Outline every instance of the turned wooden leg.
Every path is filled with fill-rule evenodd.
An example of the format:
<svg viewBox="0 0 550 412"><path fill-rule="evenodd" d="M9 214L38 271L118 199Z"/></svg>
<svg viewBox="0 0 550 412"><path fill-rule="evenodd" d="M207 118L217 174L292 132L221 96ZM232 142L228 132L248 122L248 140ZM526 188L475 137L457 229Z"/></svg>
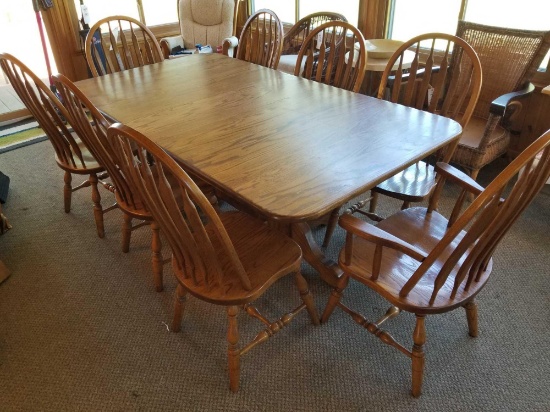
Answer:
<svg viewBox="0 0 550 412"><path fill-rule="evenodd" d="M174 314L171 331L174 332L179 332L181 329L181 322L183 314L185 307L187 291L179 283L176 290Z"/></svg>
<svg viewBox="0 0 550 412"><path fill-rule="evenodd" d="M423 347L426 341L425 319L425 315L416 315L416 326L413 335L413 341L414 343L412 351L412 395L417 398L421 395L425 358Z"/></svg>
<svg viewBox="0 0 550 412"><path fill-rule="evenodd" d="M295 275L295 279L297 287L299 291L303 302L306 306L306 308L312 321L315 325L319 325L320 323L318 312L308 286L307 282L298 270Z"/></svg>
<svg viewBox="0 0 550 412"><path fill-rule="evenodd" d="M232 392L237 392L239 388L240 372L240 352L237 347L239 338L237 322L238 306L230 306L227 308L228 320L228 331L227 335L228 347L228 360L229 372L230 388Z"/></svg>
<svg viewBox="0 0 550 412"><path fill-rule="evenodd" d="M327 223L325 235L322 246L327 247L329 243L335 228L338 222L339 214L339 208L332 210L329 219Z"/></svg>
<svg viewBox="0 0 550 412"><path fill-rule="evenodd" d="M66 171L64 173L64 193L63 191L64 199L64 209L66 213L69 213L71 208L72 186L72 176L70 172Z"/></svg>
<svg viewBox="0 0 550 412"><path fill-rule="evenodd" d="M163 289L163 261L161 252L162 246L160 236L160 230L158 224L154 221L151 222L152 236L152 242L151 246L152 252L152 263L154 279L155 284L157 292L161 292Z"/></svg>
<svg viewBox="0 0 550 412"><path fill-rule="evenodd" d="M122 252L124 253L128 253L129 249L132 230L132 217L124 212L123 216L122 235Z"/></svg>
<svg viewBox="0 0 550 412"><path fill-rule="evenodd" d="M469 331L469 335L473 337L478 337L478 322L477 305L473 299L466 304L464 306L466 313Z"/></svg>
<svg viewBox="0 0 550 412"><path fill-rule="evenodd" d="M371 199L369 205L369 212L374 214L377 206L378 198L379 194L373 190L371 190Z"/></svg>
<svg viewBox="0 0 550 412"><path fill-rule="evenodd" d="M98 177L94 174L90 174L89 181L91 186L93 207L94 214L98 236L102 239L104 236L104 229L103 212L101 204L101 197L98 188Z"/></svg>
<svg viewBox="0 0 550 412"><path fill-rule="evenodd" d="M343 274L341 278L339 279L338 284L332 291L328 301L321 318L321 323L327 322L329 318L338 304L342 296L344 290L348 284L349 278L347 275Z"/></svg>

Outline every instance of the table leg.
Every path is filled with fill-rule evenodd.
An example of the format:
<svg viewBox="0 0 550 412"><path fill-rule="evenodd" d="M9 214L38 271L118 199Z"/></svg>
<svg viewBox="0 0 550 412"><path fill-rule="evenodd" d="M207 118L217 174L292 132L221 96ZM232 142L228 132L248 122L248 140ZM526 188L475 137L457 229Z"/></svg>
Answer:
<svg viewBox="0 0 550 412"><path fill-rule="evenodd" d="M325 255L313 237L310 225L304 222L291 224L291 237L300 245L305 261L309 263L313 268L319 272L321 278L332 287L335 287L342 274L342 271L336 263Z"/></svg>

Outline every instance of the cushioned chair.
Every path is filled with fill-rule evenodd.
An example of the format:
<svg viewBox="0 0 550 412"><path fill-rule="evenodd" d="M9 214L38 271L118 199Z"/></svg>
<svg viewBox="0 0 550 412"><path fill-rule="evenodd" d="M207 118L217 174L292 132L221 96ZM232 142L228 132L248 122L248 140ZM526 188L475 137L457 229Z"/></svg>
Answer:
<svg viewBox="0 0 550 412"><path fill-rule="evenodd" d="M261 65L268 68L277 69L282 49L283 33L283 26L277 15L273 11L266 9L260 9L248 18L241 33L235 57L242 60Z"/></svg>
<svg viewBox="0 0 550 412"><path fill-rule="evenodd" d="M438 163L435 168L440 177L429 207L414 207L403 210L387 218L374 226L349 214L342 215L339 223L347 232L346 243L339 256L339 264L343 271L343 275L330 297L322 318L325 323L337 305L361 326L387 344L396 348L412 360L412 394L416 397L420 395L424 371L426 331L425 320L427 316L444 313L460 308L465 308L470 337L478 336L477 307L474 300L489 279L493 266L492 256L499 243L520 215L541 189L550 175L550 131L548 131L522 153L484 189L467 175L445 163ZM343 292L350 278L359 281L391 303L390 309L378 321L370 321L341 301ZM382 323L398 315L402 310L415 314L416 324L412 337L412 350L408 349L380 327ZM446 178L462 189L448 220L433 208ZM467 191L478 197L462 212ZM542 151L540 160L535 166L533 159ZM517 275L513 273L500 273L509 276ZM519 177L519 171L525 168ZM492 342L495 346L501 342Z"/></svg>
<svg viewBox="0 0 550 412"><path fill-rule="evenodd" d="M161 39L160 44L165 58L172 54L172 50L177 49L188 49L195 50L195 44L210 45L215 50L220 45L224 47L224 54L233 56L232 48L238 43L235 37L239 0L178 0L178 16L181 35L169 37Z"/></svg>
<svg viewBox="0 0 550 412"><path fill-rule="evenodd" d="M101 179L106 176L105 169L94 157L88 148L76 133L70 130L71 125L66 122L69 117L64 107L46 84L41 80L24 64L12 55L5 53L0 53L0 64L15 91L46 134L55 151L55 159L57 164L64 172L64 208L66 213L70 213L72 192L91 185L91 196L97 232L100 238L104 238L104 229L103 214L117 206L103 209L101 203L101 196L98 188L98 184L108 187ZM88 179L76 187L72 187L72 174L77 175L89 175Z"/></svg>
<svg viewBox="0 0 550 412"><path fill-rule="evenodd" d="M278 67L278 70L291 74L294 74L297 56L304 41L313 29L329 21L342 21L347 22L347 19L342 14L331 12L316 12L318 13L313 13L301 19L284 35L282 51Z"/></svg>
<svg viewBox="0 0 550 412"><path fill-rule="evenodd" d="M448 117L458 121L464 129L467 126L476 105L482 83L482 69L475 51L468 43L458 37L441 33L428 33L411 39L400 46L388 61L379 86L378 98L383 98L396 103ZM403 201L403 209L409 207L411 202L420 202L430 195L435 185L434 166L422 161L409 167L378 185L371 192L371 197L363 200L351 207L350 211L363 213L375 220L382 220L375 212L379 192L380 193ZM333 212L327 226L324 243L327 246L338 218L338 212ZM414 55L410 67L404 65L406 53ZM445 160L449 160L457 141L449 149ZM370 201L369 211L364 213L362 208Z"/></svg>
<svg viewBox="0 0 550 412"><path fill-rule="evenodd" d="M483 82L480 96L472 117L464 131L452 159L453 163L464 168L475 181L481 168L507 152L510 140L510 119L512 115L517 116L521 108L520 100L533 92L534 88L530 81L550 48L550 31L532 31L488 26L459 20L456 35L470 44L478 54L483 70Z"/></svg>
<svg viewBox="0 0 550 412"><path fill-rule="evenodd" d="M85 43L85 53L88 66L92 75L96 77L159 62L164 60L160 46L154 35L144 24L130 17L124 16L110 16L96 22L90 29L87 35Z"/></svg>
<svg viewBox="0 0 550 412"><path fill-rule="evenodd" d="M325 84L351 91L358 92L361 86L365 73L366 56L365 41L360 31L352 25L343 21L330 21L313 29L303 42L297 57L294 75ZM318 41L321 36L322 40Z"/></svg>
<svg viewBox="0 0 550 412"><path fill-rule="evenodd" d="M141 197L158 223L172 250L172 266L178 282L175 312L172 330L176 332L180 330L185 298L188 293L207 302L226 307L229 323L227 335L228 347L228 366L231 390L237 392L239 385L240 358L256 345L267 340L279 331L306 307L313 323L319 324L318 315L306 281L300 273L301 261L301 249L294 241L280 231L245 213L236 210L217 213L201 191L180 166L165 151L143 135L125 125L115 124L109 128L108 135L121 162L122 173L131 177L139 188ZM251 303L263 295L276 280L293 273L303 303L273 322L266 319ZM237 315L239 308L262 323L264 328L248 345L238 348L239 335L237 325ZM155 174L151 169L151 163L156 166Z"/></svg>

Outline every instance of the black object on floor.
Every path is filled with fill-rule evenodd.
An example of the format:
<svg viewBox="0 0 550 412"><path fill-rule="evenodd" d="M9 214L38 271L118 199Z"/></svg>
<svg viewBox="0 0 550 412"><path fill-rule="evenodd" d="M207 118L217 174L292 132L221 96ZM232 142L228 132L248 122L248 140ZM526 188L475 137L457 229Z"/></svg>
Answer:
<svg viewBox="0 0 550 412"><path fill-rule="evenodd" d="M10 180L8 176L0 172L0 203L5 203L7 198Z"/></svg>

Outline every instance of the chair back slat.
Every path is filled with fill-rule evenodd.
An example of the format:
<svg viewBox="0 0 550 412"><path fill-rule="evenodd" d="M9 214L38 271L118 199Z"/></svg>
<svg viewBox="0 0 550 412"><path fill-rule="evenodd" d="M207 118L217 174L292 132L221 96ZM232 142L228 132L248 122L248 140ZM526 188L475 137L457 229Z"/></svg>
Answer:
<svg viewBox="0 0 550 412"><path fill-rule="evenodd" d="M283 38L283 27L281 22L277 16L273 11L266 9L262 9L252 14L243 27L240 37L237 49L236 58L266 67L276 69L278 65L281 54Z"/></svg>
<svg viewBox="0 0 550 412"><path fill-rule="evenodd" d="M481 65L473 48L463 40L455 36L439 33L428 33L413 38L401 45L389 60L382 77L378 93L378 98L387 98L393 102L448 117L457 121L464 127L468 122L473 112L482 82ZM411 64L405 65L405 61ZM409 55L414 52L414 56Z"/></svg>
<svg viewBox="0 0 550 412"><path fill-rule="evenodd" d="M139 67L163 61L164 58L159 44L152 32L143 24L137 20L127 16L110 16L96 22L91 28L86 38L85 45L86 60L91 73L95 77Z"/></svg>
<svg viewBox="0 0 550 412"><path fill-rule="evenodd" d="M365 41L361 33L353 26L347 22L334 20L327 22L312 29L300 48L297 59L294 74L298 76L343 89L358 92L361 86L365 73L366 56ZM305 57L305 70L302 69L302 62Z"/></svg>
<svg viewBox="0 0 550 412"><path fill-rule="evenodd" d="M87 165L77 141L73 137L66 124L67 114L60 101L43 81L23 63L12 55L5 53L0 53L0 64L10 83L22 101L44 131L48 137L55 151L58 161L65 166L71 168L86 168Z"/></svg>
<svg viewBox="0 0 550 412"><path fill-rule="evenodd" d="M224 274L231 272L239 280L241 288L251 290L251 282L216 211L194 182L172 158L157 145L138 132L124 125L116 123L108 129L108 136L114 143L115 150L122 163L121 167L124 172L131 175L156 222L166 237L172 249L174 258L180 270L175 271L177 275L192 280L196 287L210 289L214 288L223 290L226 279ZM157 170L155 174L152 170L153 165Z"/></svg>
<svg viewBox="0 0 550 412"><path fill-rule="evenodd" d="M297 22L285 35L283 40L282 55L297 55L302 45L309 34L313 29L329 21L342 21L347 22L347 19L342 15L338 13L328 12L317 12L304 17Z"/></svg>
<svg viewBox="0 0 550 412"><path fill-rule="evenodd" d="M464 211L450 227L442 238L401 289L400 296L407 296L416 285L434 265L441 268L435 278L431 302L435 301L439 292L450 276L454 276L451 298L454 298L461 288L468 289L473 282L478 282L487 268L494 250L511 227L540 191L550 176L550 129L534 142L506 167ZM443 177L437 185L445 184ZM521 176L515 179L520 172Z"/></svg>
<svg viewBox="0 0 550 412"><path fill-rule="evenodd" d="M114 185L119 202L124 202L129 208L147 211L146 207L141 200L139 193L130 180L122 172L120 168L120 161L117 157L111 143L107 137L107 129L111 123L103 115L79 89L71 80L61 74L53 75L54 83L63 100L63 104L67 110L72 125L92 154L107 171Z"/></svg>

